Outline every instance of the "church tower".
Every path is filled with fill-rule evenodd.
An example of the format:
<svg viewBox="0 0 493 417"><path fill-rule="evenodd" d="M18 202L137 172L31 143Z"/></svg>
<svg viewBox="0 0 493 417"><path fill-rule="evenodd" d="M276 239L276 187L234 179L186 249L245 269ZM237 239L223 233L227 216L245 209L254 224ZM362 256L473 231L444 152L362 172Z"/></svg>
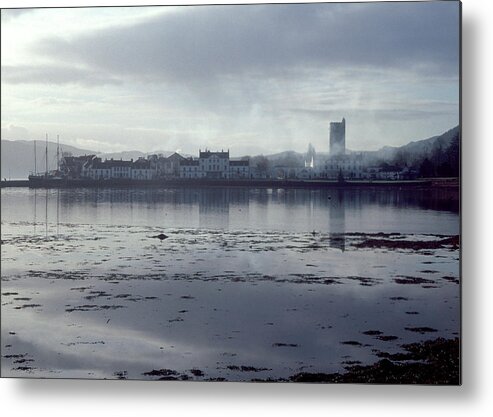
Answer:
<svg viewBox="0 0 493 417"><path fill-rule="evenodd" d="M330 122L329 131L329 146L330 156L344 155L346 150L345 145L345 118L343 118L341 122Z"/></svg>

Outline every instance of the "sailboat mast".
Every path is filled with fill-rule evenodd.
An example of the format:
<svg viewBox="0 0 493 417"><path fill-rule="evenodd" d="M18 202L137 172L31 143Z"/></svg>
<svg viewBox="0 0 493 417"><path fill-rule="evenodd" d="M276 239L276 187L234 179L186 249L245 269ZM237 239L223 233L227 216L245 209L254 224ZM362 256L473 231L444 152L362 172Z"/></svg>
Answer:
<svg viewBox="0 0 493 417"><path fill-rule="evenodd" d="M48 176L48 134L46 134L46 141L45 158L45 165L46 169L45 171L45 175Z"/></svg>
<svg viewBox="0 0 493 417"><path fill-rule="evenodd" d="M36 148L37 144L35 139L34 142L34 175L37 175L37 163Z"/></svg>
<svg viewBox="0 0 493 417"><path fill-rule="evenodd" d="M59 170L59 135L57 135L57 173Z"/></svg>

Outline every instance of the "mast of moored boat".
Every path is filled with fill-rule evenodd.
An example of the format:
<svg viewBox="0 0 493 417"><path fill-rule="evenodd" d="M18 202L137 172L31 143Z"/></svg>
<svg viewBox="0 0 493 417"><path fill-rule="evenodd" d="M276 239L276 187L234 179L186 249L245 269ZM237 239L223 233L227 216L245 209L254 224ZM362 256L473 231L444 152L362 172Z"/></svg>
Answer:
<svg viewBox="0 0 493 417"><path fill-rule="evenodd" d="M59 171L59 135L57 135L57 174Z"/></svg>
<svg viewBox="0 0 493 417"><path fill-rule="evenodd" d="M34 175L37 175L37 165L36 148L36 144L37 146L36 140L34 140Z"/></svg>
<svg viewBox="0 0 493 417"><path fill-rule="evenodd" d="M48 177L48 135L46 132L46 140L45 157L45 168L46 166L45 173L45 177Z"/></svg>

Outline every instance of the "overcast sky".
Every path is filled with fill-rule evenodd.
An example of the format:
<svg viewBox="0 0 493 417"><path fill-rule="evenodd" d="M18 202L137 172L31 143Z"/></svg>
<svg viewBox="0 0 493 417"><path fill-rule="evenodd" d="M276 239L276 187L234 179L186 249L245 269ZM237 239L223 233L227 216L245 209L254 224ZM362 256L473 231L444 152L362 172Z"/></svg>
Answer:
<svg viewBox="0 0 493 417"><path fill-rule="evenodd" d="M398 3L274 5L63 9L1 10L1 139L43 139L46 131L53 140L59 133L61 142L101 152L139 149L143 151L174 150L195 154L199 148L230 149L233 155L271 153L286 150L306 151L310 141L319 152L328 152L328 123L347 117L346 147L354 150L377 149L385 145L395 146L441 133L459 124L459 2L432 2Z"/></svg>

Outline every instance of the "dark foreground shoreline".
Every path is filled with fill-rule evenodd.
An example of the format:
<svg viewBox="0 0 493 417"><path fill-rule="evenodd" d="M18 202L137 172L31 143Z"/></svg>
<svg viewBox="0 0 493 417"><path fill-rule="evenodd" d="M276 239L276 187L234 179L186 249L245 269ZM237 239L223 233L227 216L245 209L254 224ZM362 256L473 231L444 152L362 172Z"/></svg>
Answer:
<svg viewBox="0 0 493 417"><path fill-rule="evenodd" d="M346 372L330 373L317 373L301 372L286 378L251 379L250 382L314 383L359 384L394 384L417 385L450 385L454 386L461 385L460 368L460 342L459 338L450 339L439 338L417 343L401 345L404 351L398 353L378 352L377 356L383 359L371 365L346 366ZM176 371L169 369L154 369L143 374L160 381L186 381L190 379L186 374L181 375ZM226 382L226 378L210 378L203 381L216 382ZM246 371L258 371L259 369L247 366L240 367ZM201 370L195 369L191 372L195 375L204 375Z"/></svg>
<svg viewBox="0 0 493 417"><path fill-rule="evenodd" d="M345 182L322 180L215 180L207 179L155 180L76 180L43 179L34 181L24 180L9 180L0 182L0 187L59 188L113 188L117 187L126 188L175 188L218 187L248 187L271 188L305 188L322 189L329 188L380 187L435 187L442 188L459 187L459 179L442 179L434 180L430 179L418 180L386 181L343 181Z"/></svg>
<svg viewBox="0 0 493 417"><path fill-rule="evenodd" d="M401 353L391 354L384 352L380 352L376 355L383 359L372 365L364 366L359 365L348 367L346 372L329 374L319 373L299 373L289 378L289 382L343 383L397 384L446 385L461 385L460 370L460 345L459 338L451 339L438 338L420 343L415 343L403 345L405 352Z"/></svg>

